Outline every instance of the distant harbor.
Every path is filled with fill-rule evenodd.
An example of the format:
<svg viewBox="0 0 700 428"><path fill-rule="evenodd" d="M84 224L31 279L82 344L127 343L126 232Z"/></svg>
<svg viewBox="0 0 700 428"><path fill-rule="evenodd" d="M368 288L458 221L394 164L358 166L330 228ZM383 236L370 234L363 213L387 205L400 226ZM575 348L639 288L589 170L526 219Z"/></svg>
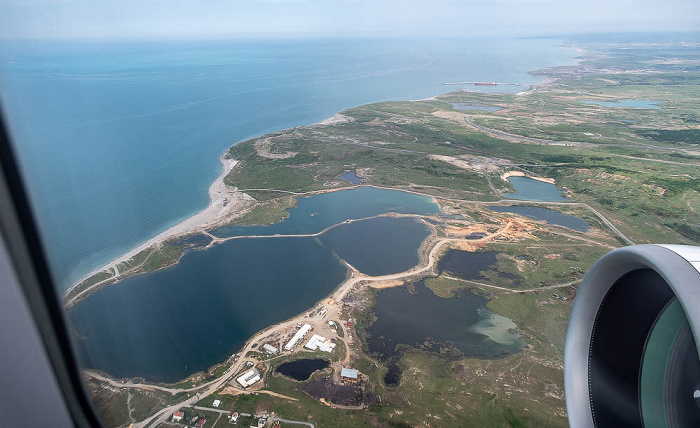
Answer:
<svg viewBox="0 0 700 428"><path fill-rule="evenodd" d="M447 82L443 85L463 85L484 86L528 86L520 83L514 83L498 82L494 81L492 82Z"/></svg>

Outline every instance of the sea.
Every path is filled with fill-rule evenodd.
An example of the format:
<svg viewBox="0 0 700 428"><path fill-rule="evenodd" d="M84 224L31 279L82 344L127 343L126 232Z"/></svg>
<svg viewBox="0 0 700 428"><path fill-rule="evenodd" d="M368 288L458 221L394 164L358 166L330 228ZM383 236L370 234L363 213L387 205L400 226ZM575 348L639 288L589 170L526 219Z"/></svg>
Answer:
<svg viewBox="0 0 700 428"><path fill-rule="evenodd" d="M543 67L574 63L576 52L551 39L472 38L428 40L387 39L170 41L146 42L8 41L0 45L0 97L57 287L61 292L84 275L207 206L207 189L221 170L219 159L228 146L275 130L315 123L349 107L380 101L421 99L460 89L443 83L458 81L493 81L529 84L539 81L527 72ZM471 87L483 91L519 91L522 87Z"/></svg>

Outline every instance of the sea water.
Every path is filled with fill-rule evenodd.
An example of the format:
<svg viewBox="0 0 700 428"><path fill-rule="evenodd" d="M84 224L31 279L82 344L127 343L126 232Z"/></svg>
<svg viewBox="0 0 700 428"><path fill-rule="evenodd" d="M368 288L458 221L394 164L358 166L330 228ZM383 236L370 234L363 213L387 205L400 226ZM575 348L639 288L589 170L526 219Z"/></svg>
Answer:
<svg viewBox="0 0 700 428"><path fill-rule="evenodd" d="M199 41L195 42L5 42L0 48L0 89L2 102L56 281L61 291L88 272L104 264L208 205L207 188L220 172L219 156L231 145L243 139L294 126L314 123L346 108L375 101L419 99L454 90L443 82L471 80L533 83L537 80L527 72L542 67L572 63L575 51L555 47L556 40L532 39L394 40ZM481 90L514 91L517 87L500 86Z"/></svg>

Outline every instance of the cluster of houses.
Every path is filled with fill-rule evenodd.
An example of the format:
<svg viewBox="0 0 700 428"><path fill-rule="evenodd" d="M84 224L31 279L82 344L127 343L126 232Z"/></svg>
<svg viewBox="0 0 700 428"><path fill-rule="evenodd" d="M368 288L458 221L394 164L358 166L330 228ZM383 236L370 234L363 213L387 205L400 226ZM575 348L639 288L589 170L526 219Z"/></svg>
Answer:
<svg viewBox="0 0 700 428"><path fill-rule="evenodd" d="M189 422L190 426L201 428L206 424L207 419L194 415ZM251 425L251 428L264 428L268 425L269 419L265 416L258 417L256 416L257 420L254 425ZM236 424L239 422L241 414L236 411L232 411L228 417L229 423ZM182 422L185 415L183 411L178 410L172 414L172 422ZM280 428L280 421L274 421L270 424L272 428ZM221 403L221 400L214 400L213 407L218 408Z"/></svg>
<svg viewBox="0 0 700 428"><path fill-rule="evenodd" d="M206 424L207 420L206 418L201 418L197 415L195 415L190 419L189 424L190 426L201 428ZM172 420L174 422L181 422L184 417L184 411L177 411L173 413Z"/></svg>

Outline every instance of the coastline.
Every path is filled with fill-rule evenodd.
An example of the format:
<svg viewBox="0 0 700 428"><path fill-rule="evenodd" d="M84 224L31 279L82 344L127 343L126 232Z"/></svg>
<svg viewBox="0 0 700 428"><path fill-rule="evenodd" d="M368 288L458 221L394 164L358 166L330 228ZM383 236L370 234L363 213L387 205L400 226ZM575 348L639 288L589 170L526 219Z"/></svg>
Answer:
<svg viewBox="0 0 700 428"><path fill-rule="evenodd" d="M222 196L220 192L232 192L238 189L228 189L223 184L223 179L235 165L236 160L225 158L225 152L220 159L223 165L223 171L209 187L210 202L208 206L149 239L140 243L131 249L106 263L91 270L72 282L67 289L60 291L61 295L66 298L87 280L96 275L102 273L110 276L109 281L120 279L119 264L126 262L141 252L170 238L186 235L221 221L233 214L233 210L223 210L226 204L218 206L219 215L214 215L217 210L216 205L222 202L216 198ZM298 126L304 127L325 126L353 122L354 118L343 115L341 110L330 117L312 124ZM412 102L436 100L445 93L441 92L435 95L423 98L408 100ZM530 89L537 86L546 86L551 83L548 78L540 77L541 81L528 85ZM539 70L545 70L553 67L542 67L526 73L533 75ZM582 55L583 50L575 46L567 46ZM214 188L218 181L222 185L217 192ZM244 194L238 198L254 201ZM582 60L578 59L573 65L578 65ZM232 145L244 142L244 139ZM240 194L246 190L239 190ZM235 164L229 165L229 161Z"/></svg>
<svg viewBox="0 0 700 428"><path fill-rule="evenodd" d="M223 167L222 172L209 187L210 203L206 208L151 238L124 254L104 265L91 271L83 276L62 293L65 299L73 290L91 277L101 272L108 272L111 276L107 281L118 280L120 275L116 265L127 261L142 251L173 237L182 236L205 228L209 225L219 223L225 218L233 214L234 208L245 208L245 201L254 201L254 199L244 192L257 189L246 189L228 188L223 181L226 176L239 162L234 159L228 159L225 152L220 159ZM343 115L342 112L337 112L330 117L309 125L301 125L310 127L325 126L354 122L354 118ZM519 94L526 93L537 88L549 86L555 83L559 78L541 77L541 81L530 85ZM580 66L585 52L582 48L572 46L581 55L573 65L548 67L543 67L528 73L537 76L537 71L561 67ZM311 192L286 192L298 196L303 196L318 193L330 192L348 189L345 187ZM410 100L410 102L431 101L437 100L443 93L434 96L420 99ZM425 196L427 195L405 189L392 189L400 190ZM80 292L77 296L72 297L71 302L84 293ZM550 182L545 179L530 177L536 180ZM227 207L228 202L239 202L231 206ZM349 186L350 189L359 186Z"/></svg>
<svg viewBox="0 0 700 428"><path fill-rule="evenodd" d="M205 227L209 224L219 221L238 209L247 201L253 199L248 195L235 188L229 188L224 182L225 176L238 164L238 160L225 158L225 153L220 159L222 166L222 172L212 183L208 190L210 201L208 206L202 210L140 244L132 249L106 264L84 275L63 293L64 297L69 295L75 288L94 275L104 271L110 272L115 277L120 274L116 266L130 259L147 248L160 243L170 238L184 235Z"/></svg>

